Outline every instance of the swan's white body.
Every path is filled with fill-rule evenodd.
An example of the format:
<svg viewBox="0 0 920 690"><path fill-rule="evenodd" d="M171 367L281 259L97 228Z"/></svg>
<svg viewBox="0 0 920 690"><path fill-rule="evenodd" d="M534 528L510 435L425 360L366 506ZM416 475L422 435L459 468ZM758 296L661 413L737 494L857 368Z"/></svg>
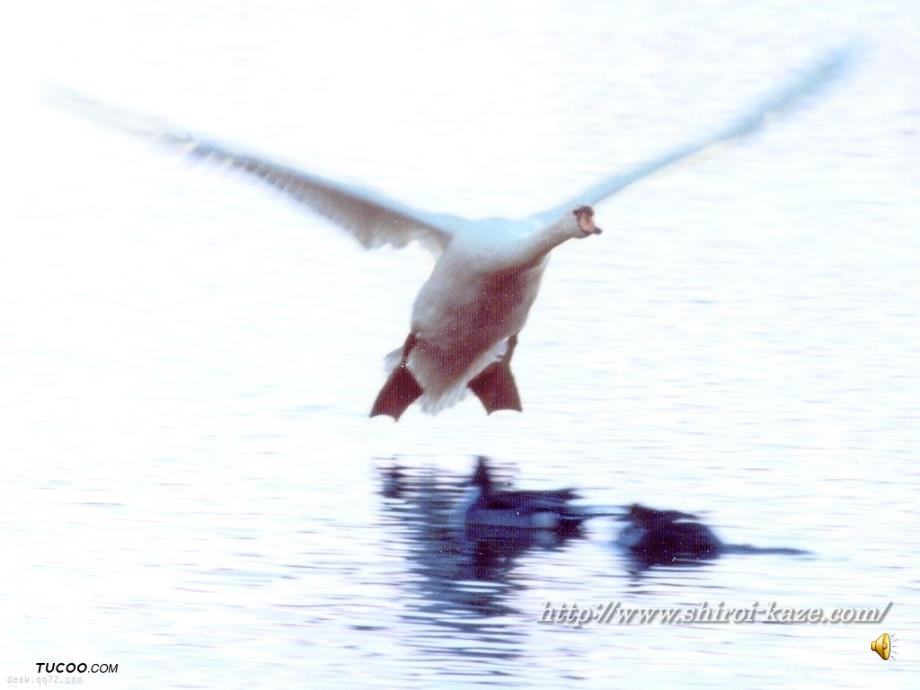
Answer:
<svg viewBox="0 0 920 690"><path fill-rule="evenodd" d="M397 412L382 411L395 417L418 396L424 410L434 413L457 402L486 368L502 359L513 393L517 406L490 406L477 390L488 410L521 408L507 361L538 292L549 252L567 239L585 237L595 232L590 207L632 183L722 142L750 134L760 128L767 118L821 87L849 61L851 49L831 53L733 122L711 134L606 180L566 204L523 220L489 219L475 221L417 210L372 192L310 174L197 137L152 120L114 109L73 93L59 90L55 98L85 115L200 158L221 163L261 178L345 229L367 248L389 245L400 247L419 240L439 258L417 297L412 312L410 340L386 359L392 376L402 368L410 372L422 390L407 397L404 384L398 395L404 397Z"/></svg>
<svg viewBox="0 0 920 690"><path fill-rule="evenodd" d="M524 223L490 219L471 223L456 234L435 265L431 275L419 292L412 311L411 330L419 340L408 356L408 367L424 391L420 401L423 409L432 413L453 404L463 397L470 381L486 367L504 355L508 338L520 332L537 295L549 252L552 247L570 237L567 226L549 229L529 228ZM400 352L396 350L388 361L389 370L398 365Z"/></svg>

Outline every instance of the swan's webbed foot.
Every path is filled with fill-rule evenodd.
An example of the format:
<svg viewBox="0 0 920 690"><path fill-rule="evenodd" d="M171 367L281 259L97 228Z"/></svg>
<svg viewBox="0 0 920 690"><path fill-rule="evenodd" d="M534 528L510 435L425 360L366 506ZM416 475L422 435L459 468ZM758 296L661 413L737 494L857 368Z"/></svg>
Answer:
<svg viewBox="0 0 920 690"><path fill-rule="evenodd" d="M423 391L408 368L408 356L417 341L416 333L410 333L404 344L400 362L391 373L375 400L370 416L387 415L392 416L396 422L409 406L422 395Z"/></svg>
<svg viewBox="0 0 920 690"><path fill-rule="evenodd" d="M488 414L500 410L511 410L522 411L522 405L514 377L510 369L510 362L517 343L517 335L513 335L508 340L507 350L500 360L491 364L470 381L468 386L481 401Z"/></svg>

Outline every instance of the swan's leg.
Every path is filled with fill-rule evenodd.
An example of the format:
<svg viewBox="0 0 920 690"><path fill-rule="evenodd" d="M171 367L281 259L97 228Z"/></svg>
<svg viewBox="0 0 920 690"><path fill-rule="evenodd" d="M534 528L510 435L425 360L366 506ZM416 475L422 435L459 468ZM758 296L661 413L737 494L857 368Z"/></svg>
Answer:
<svg viewBox="0 0 920 690"><path fill-rule="evenodd" d="M391 373L375 400L370 416L387 415L391 416L397 421L409 406L421 395L423 391L408 368L408 355L417 342L417 337L415 333L410 333L404 344L400 362Z"/></svg>
<svg viewBox="0 0 920 690"><path fill-rule="evenodd" d="M489 414L498 410L511 410L522 411L522 406L514 377L510 369L510 362L517 343L517 334L510 336L507 342L507 350L500 360L488 366L469 382L468 386L478 397Z"/></svg>

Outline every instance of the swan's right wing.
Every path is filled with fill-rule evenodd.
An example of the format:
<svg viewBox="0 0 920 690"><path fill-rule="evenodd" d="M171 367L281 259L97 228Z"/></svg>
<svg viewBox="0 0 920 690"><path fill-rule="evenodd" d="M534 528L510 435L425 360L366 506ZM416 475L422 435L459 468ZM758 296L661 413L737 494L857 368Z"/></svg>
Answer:
<svg viewBox="0 0 920 690"><path fill-rule="evenodd" d="M568 217L574 209L584 205L593 206L626 187L672 165L706 151L722 143L747 136L757 131L767 124L771 118L793 107L806 97L817 92L845 71L852 63L859 49L856 45L837 49L830 52L759 102L742 115L713 133L698 140L685 144L631 169L612 176L589 189L565 204L534 216L544 224L556 222L559 218Z"/></svg>
<svg viewBox="0 0 920 690"><path fill-rule="evenodd" d="M454 229L465 221L457 217L416 210L371 191L291 168L261 157L237 151L223 145L168 126L158 120L144 117L108 106L68 90L57 88L51 95L54 100L91 119L166 146L192 157L228 166L254 176L278 189L348 231L366 248L375 248L385 245L402 247L412 241L419 241L436 255L443 251L450 240Z"/></svg>

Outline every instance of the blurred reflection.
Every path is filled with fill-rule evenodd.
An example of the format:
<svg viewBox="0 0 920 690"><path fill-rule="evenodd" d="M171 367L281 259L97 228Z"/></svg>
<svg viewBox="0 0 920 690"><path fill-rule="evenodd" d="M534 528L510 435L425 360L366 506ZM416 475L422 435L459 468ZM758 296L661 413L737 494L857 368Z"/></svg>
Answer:
<svg viewBox="0 0 920 690"><path fill-rule="evenodd" d="M721 544L710 529L696 520L695 515L673 510L657 510L634 504L620 518L628 523L619 534L616 544L625 549L638 570L647 569L655 565L672 566L689 566L719 556Z"/></svg>
<svg viewBox="0 0 920 690"><path fill-rule="evenodd" d="M401 498L403 490L403 485L406 475L401 466L395 463L381 469L381 493L384 497L391 498Z"/></svg>
<svg viewBox="0 0 920 690"><path fill-rule="evenodd" d="M460 475L451 475L434 468L413 469L393 464L381 470L381 493L385 498L383 510L386 521L403 529L409 557L410 586L421 596L409 599L415 609L408 617L423 615L434 623L468 631L488 629L494 635L496 625L488 626L484 619L517 613L508 603L515 592L524 587L514 573L516 562L524 553L559 550L570 540L582 536L576 523L567 521L564 528L518 528L478 522L467 523L470 496L471 479ZM493 488L504 484L507 468L498 468L488 476L492 485L485 493L507 500L509 493ZM559 492L510 492L516 498L531 497L534 505L552 505ZM484 514L477 510L476 514L480 520Z"/></svg>
<svg viewBox="0 0 920 690"><path fill-rule="evenodd" d="M764 554L803 555L809 552L788 548L762 548L745 544L741 545L725 544L706 526L699 521L696 515L674 510L657 510L633 503L620 518L628 523L619 534L616 544L626 551L634 567L634 572L640 572L654 566L685 567L696 566L725 554Z"/></svg>
<svg viewBox="0 0 920 690"><path fill-rule="evenodd" d="M520 537L528 539L533 531L548 531L561 535L575 531L593 514L571 503L579 497L572 489L547 490L505 490L493 477L486 458L479 455L472 478L467 482L464 497L455 510L456 523L464 525L467 530L474 528L494 528L493 534L507 536L520 532Z"/></svg>

